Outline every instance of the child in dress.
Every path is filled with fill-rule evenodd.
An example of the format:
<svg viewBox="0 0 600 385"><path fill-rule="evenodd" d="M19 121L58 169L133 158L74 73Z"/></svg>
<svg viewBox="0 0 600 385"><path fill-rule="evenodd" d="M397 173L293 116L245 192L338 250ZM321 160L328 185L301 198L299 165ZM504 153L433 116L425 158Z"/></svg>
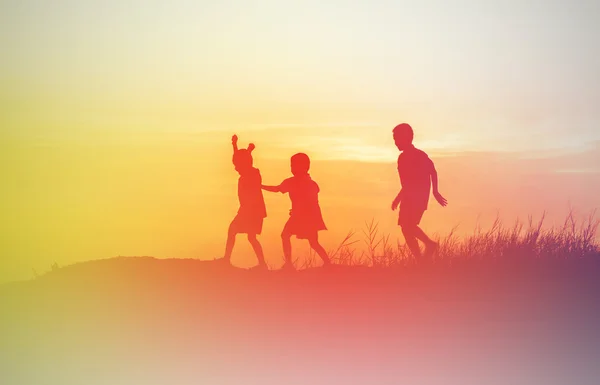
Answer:
<svg viewBox="0 0 600 385"><path fill-rule="evenodd" d="M232 138L232 142L234 154L232 160L236 170L240 175L238 182L238 197L240 205L238 212L229 227L224 260L231 264L231 256L237 234L247 234L247 238L256 254L259 263L258 268L267 268L261 244L257 239L257 235L261 234L264 219L267 215L264 199L261 187L262 183L261 175L259 170L253 166L252 152L255 148L254 144L249 144L248 149L238 149L237 143L239 138L235 135Z"/></svg>
<svg viewBox="0 0 600 385"><path fill-rule="evenodd" d="M310 167L310 159L305 153L298 153L291 157L291 171L293 176L284 180L279 186L261 186L264 190L272 192L288 193L292 204L292 208L290 212L290 217L285 225L281 235L285 261L284 268L294 268L291 256L291 236L294 235L299 239L304 239L308 240L311 247L322 259L325 266L329 266L331 263L326 251L319 243L318 238L318 231L327 229L323 219L318 200L318 194L320 190L318 184L312 180L308 172Z"/></svg>

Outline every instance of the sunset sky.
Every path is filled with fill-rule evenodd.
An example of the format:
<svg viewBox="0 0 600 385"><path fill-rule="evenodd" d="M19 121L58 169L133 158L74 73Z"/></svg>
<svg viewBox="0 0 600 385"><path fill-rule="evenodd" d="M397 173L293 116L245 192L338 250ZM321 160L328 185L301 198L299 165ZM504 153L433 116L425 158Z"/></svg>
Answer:
<svg viewBox="0 0 600 385"><path fill-rule="evenodd" d="M397 1L204 1L22 0L0 2L0 151L2 228L0 238L0 282L28 278L48 270L52 263L64 264L123 255L211 259L222 256L227 228L237 209L236 174L231 163L230 135L238 133L242 147L255 142L255 162L267 183L277 183L289 175L288 158L296 152L307 152L313 160L311 174L321 187L321 204L329 231L320 233L325 246L332 249L350 229L359 230L372 217L403 243L390 203L399 188L391 130L398 122L409 122L415 129L415 145L431 154L439 171L441 191L450 204L443 209L432 200L423 222L424 229L445 234L458 224L461 232L471 232L479 214L486 221L498 212L508 222L547 210L550 222L562 220L570 205L583 215L600 206L600 43L600 4L596 1ZM268 216L262 237L269 262L277 267L282 261L279 237L290 204L287 196L265 193ZM241 266L254 264L250 247L241 236L233 260ZM307 246L296 241L295 249L305 253Z"/></svg>

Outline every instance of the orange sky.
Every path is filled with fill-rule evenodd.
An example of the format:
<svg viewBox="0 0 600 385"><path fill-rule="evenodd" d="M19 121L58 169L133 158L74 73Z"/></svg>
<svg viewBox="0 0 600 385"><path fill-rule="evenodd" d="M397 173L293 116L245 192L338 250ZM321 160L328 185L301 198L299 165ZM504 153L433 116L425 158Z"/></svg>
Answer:
<svg viewBox="0 0 600 385"><path fill-rule="evenodd" d="M406 121L416 129L415 143L435 159L440 176L440 189L451 204L443 209L433 203L423 222L425 229L444 233L460 222L460 231L472 231L478 213L485 220L499 211L507 221L548 210L550 219L563 219L569 204L585 213L600 206L597 190L600 186L599 153L600 47L597 43L600 10L597 3L542 3L535 1L484 2L467 0L450 9L443 1L349 3L306 1L189 2L119 1L26 0L0 3L0 129L1 190L0 281L28 278L52 265L120 255L214 258L222 254L227 226L237 209L236 175L231 164L230 137L238 132L241 142L257 144L255 159L265 181L275 183L288 176L287 158L299 150L313 157L312 175L322 187L321 202L329 231L322 234L324 244L331 249L352 228L359 230L372 216L397 237L396 216L388 208L399 187L394 163L397 153L390 138L392 127ZM278 234L287 216L288 197L267 194L268 215L263 237L268 260L278 266L281 256ZM242 241L233 253L236 264L249 265L250 247Z"/></svg>
<svg viewBox="0 0 600 385"><path fill-rule="evenodd" d="M227 226L237 210L236 184L237 176L230 162L230 132L191 135L183 139L180 134L167 135L153 142L142 141L118 143L13 142L3 156L5 186L2 199L5 216L2 232L3 280L31 277L33 267L42 273L55 261L61 264L120 255L150 255L158 257L213 258L222 256ZM458 224L460 233L472 232L479 214L485 226L499 212L507 222L548 211L550 222L563 220L570 204L582 214L600 206L596 192L600 189L599 156L598 146L586 152L550 157L524 159L520 153L468 153L432 155L440 176L440 189L451 204L444 209L433 202L423 221L426 231L445 233ZM403 239L395 225L397 215L388 208L399 186L394 161L384 163L346 160L326 160L322 150L316 147L282 148L272 134L242 132L239 137L243 147L251 137L256 144L255 165L260 168L265 182L276 184L289 175L287 156L298 150L306 151L313 156L312 176L321 186L321 203L329 230L320 234L327 249L335 247L349 230L363 230L365 221L375 218L394 241ZM289 208L289 197L278 194L265 194L268 212L262 237L268 259L275 267L282 263L279 236ZM250 246L242 238L234 252L234 262L242 266L252 265L253 261ZM290 142L301 141L306 131L280 129L280 135ZM299 251L307 252L307 245L295 241Z"/></svg>

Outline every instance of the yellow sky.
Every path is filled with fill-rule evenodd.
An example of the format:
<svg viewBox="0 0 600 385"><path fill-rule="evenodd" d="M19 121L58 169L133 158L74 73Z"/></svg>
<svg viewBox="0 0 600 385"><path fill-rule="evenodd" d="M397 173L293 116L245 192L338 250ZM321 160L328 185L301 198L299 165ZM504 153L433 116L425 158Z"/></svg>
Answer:
<svg viewBox="0 0 600 385"><path fill-rule="evenodd" d="M360 3L303 1L193 2L121 1L25 0L0 3L0 149L3 217L0 242L0 281L30 277L34 268L44 272L51 265L119 255L143 255L211 258L221 255L227 225L237 209L236 176L230 162L230 138L233 133L257 145L255 160L266 181L276 182L288 176L287 159L298 150L309 153L314 161L313 177L321 184L324 215L330 231L323 234L323 243L331 248L352 228L358 229L374 216L384 228L399 236L389 204L398 187L394 163L397 153L390 138L391 129L399 122L410 122L416 130L415 144L432 154L440 173L440 188L451 203L445 210L434 204L423 223L431 231L447 232L458 223L470 232L478 213L489 218L499 209L508 220L546 209L559 218L571 203L583 211L598 207L598 165L600 78L600 51L594 39L600 26L598 3L552 3L533 1L485 2L463 0L451 8L443 1L407 2L372 1ZM263 237L269 259L280 263L279 233L287 215L288 197L267 194L268 216ZM251 262L249 246L242 241L234 256L242 266Z"/></svg>
<svg viewBox="0 0 600 385"><path fill-rule="evenodd" d="M120 255L150 255L159 257L214 258L222 254L227 226L237 210L236 184L238 177L231 164L230 131L193 136L169 135L145 141L125 140L119 143L54 143L14 142L2 153L4 186L2 201L4 216L1 247L3 280L31 277L33 268L43 272L54 262L61 264ZM444 209L432 203L422 225L427 231L445 233L458 224L460 233L471 232L479 214L485 225L498 211L508 222L547 210L551 221L562 221L570 203L583 214L600 205L597 196L600 180L597 168L599 152L597 148L586 152L551 158L521 159L518 154L470 153L434 158L440 175L440 188L451 204ZM256 144L255 161L266 183L277 183L289 176L287 156L301 149L314 156L312 174L321 187L321 203L329 230L321 235L326 248L334 248L349 230L362 231L365 221L375 218L394 241L402 239L395 223L397 214L390 211L389 205L399 186L394 161L384 163L323 159L323 151L317 146L283 147L258 132L244 132L239 135L243 147L251 137ZM270 261L275 267L281 263L279 236L289 208L288 196L266 194L268 216L261 238ZM234 253L235 262L241 266L253 264L251 249L242 238ZM302 138L302 132L281 130L281 137L293 142ZM305 253L307 246L297 241L296 246ZM596 169L584 170L582 166L592 167L595 160Z"/></svg>

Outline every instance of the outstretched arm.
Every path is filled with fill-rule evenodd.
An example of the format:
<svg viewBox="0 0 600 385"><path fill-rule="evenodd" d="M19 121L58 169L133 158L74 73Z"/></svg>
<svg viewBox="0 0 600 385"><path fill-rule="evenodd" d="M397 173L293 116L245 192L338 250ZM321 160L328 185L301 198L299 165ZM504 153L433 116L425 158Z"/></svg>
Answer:
<svg viewBox="0 0 600 385"><path fill-rule="evenodd" d="M431 169L430 173L432 185L433 194L438 203L442 206L446 206L447 204L447 200L439 193L438 186L438 177L437 172L433 163L432 161L431 165Z"/></svg>
<svg viewBox="0 0 600 385"><path fill-rule="evenodd" d="M264 190L272 192L280 192L280 186L275 186L261 185L261 188Z"/></svg>

